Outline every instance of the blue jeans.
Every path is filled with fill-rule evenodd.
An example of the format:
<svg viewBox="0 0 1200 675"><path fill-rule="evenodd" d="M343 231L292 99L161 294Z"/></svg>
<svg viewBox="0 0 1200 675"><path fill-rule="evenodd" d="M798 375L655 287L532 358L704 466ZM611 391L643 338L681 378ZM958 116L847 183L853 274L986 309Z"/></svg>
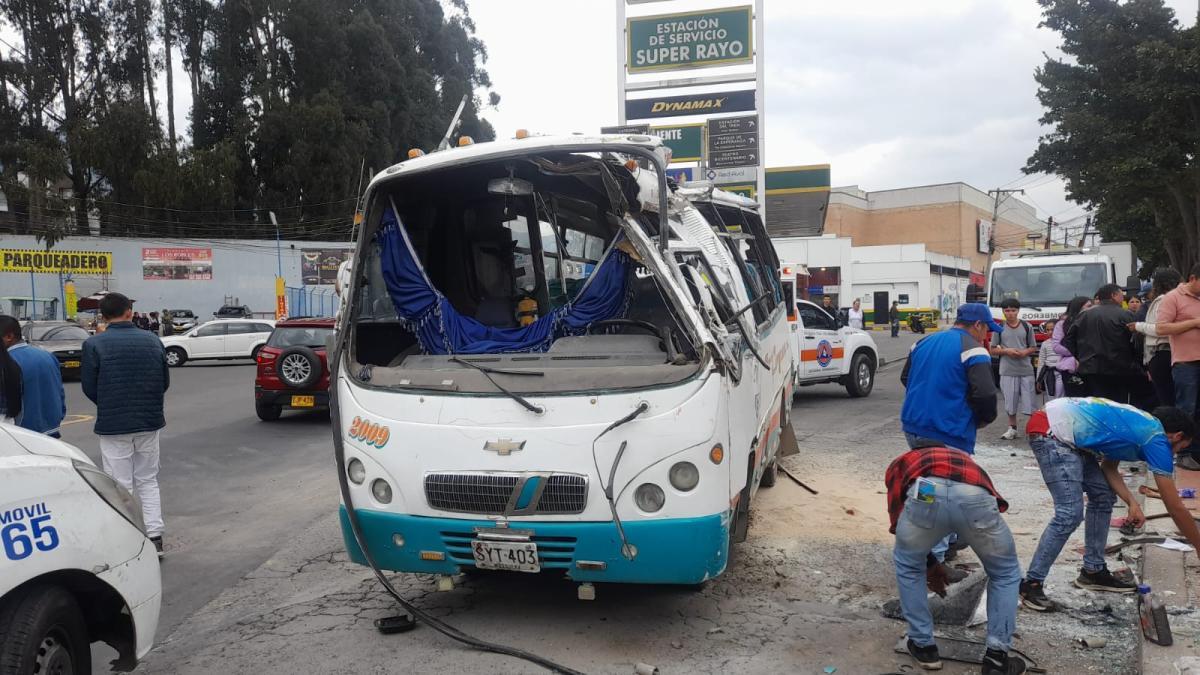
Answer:
<svg viewBox="0 0 1200 675"><path fill-rule="evenodd" d="M1044 581L1051 567L1069 538L1081 522L1085 522L1085 552L1083 566L1086 571L1095 572L1106 568L1104 553L1116 494L1106 480L1096 459L1078 452L1050 437L1034 437L1030 443L1054 503L1054 516L1043 532L1028 570L1028 580ZM1083 497L1087 493L1086 520Z"/></svg>
<svg viewBox="0 0 1200 675"><path fill-rule="evenodd" d="M1200 364L1190 363L1178 363L1171 366L1171 375L1174 385L1175 405L1189 415L1195 416L1197 399L1200 392Z"/></svg>
<svg viewBox="0 0 1200 675"><path fill-rule="evenodd" d="M914 500L915 482L897 524L893 556L902 611L908 626L908 638L920 647L934 644L932 617L927 603L926 558L934 544L953 531L969 544L983 565L988 577L987 600L987 648L1007 651L1011 646L1016 618L1021 571L1013 537L999 512L995 498L983 488L940 478L929 478L935 485L934 501L930 503Z"/></svg>
<svg viewBox="0 0 1200 675"><path fill-rule="evenodd" d="M915 449L921 447L939 446L952 447L939 440L921 436L916 434L905 432L905 436L910 448ZM944 538L936 543L930 551L939 562L944 562L946 554L950 546L957 541L958 537L952 532Z"/></svg>

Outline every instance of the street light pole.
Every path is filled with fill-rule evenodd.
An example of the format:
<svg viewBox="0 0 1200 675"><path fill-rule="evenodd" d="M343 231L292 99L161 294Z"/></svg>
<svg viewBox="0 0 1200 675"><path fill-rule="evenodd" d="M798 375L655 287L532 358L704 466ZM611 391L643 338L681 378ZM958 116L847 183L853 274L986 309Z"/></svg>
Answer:
<svg viewBox="0 0 1200 675"><path fill-rule="evenodd" d="M275 228L277 247L277 277L283 278L282 271L281 242L280 233L278 223L275 215L273 211L269 211L269 215L270 219Z"/></svg>

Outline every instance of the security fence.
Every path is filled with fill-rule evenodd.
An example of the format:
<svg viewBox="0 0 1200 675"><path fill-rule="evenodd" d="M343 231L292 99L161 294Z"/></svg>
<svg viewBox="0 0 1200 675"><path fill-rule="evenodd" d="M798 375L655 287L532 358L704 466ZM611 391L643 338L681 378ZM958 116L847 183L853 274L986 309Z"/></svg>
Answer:
<svg viewBox="0 0 1200 675"><path fill-rule="evenodd" d="M337 297L332 286L305 286L303 287L286 287L287 312L289 317L312 316L333 316L337 310Z"/></svg>

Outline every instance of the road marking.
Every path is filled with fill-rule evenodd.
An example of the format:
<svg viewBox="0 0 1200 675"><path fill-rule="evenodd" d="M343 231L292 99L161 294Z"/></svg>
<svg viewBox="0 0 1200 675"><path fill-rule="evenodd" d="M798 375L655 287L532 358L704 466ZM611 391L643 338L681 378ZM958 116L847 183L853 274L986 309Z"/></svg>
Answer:
<svg viewBox="0 0 1200 675"><path fill-rule="evenodd" d="M94 419L94 416L90 415L66 415L67 419L64 420L61 425L62 426L88 421Z"/></svg>

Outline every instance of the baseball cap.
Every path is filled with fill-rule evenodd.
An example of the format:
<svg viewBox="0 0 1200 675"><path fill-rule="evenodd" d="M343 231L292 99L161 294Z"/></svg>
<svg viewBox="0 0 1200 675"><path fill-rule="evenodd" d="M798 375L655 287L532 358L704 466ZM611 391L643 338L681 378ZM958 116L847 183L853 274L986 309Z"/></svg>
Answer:
<svg viewBox="0 0 1200 675"><path fill-rule="evenodd" d="M994 319L988 306L982 303L966 303L959 306L957 311L956 322L964 322L968 323L981 322L985 323L991 331L997 333L1002 332L1002 328Z"/></svg>

